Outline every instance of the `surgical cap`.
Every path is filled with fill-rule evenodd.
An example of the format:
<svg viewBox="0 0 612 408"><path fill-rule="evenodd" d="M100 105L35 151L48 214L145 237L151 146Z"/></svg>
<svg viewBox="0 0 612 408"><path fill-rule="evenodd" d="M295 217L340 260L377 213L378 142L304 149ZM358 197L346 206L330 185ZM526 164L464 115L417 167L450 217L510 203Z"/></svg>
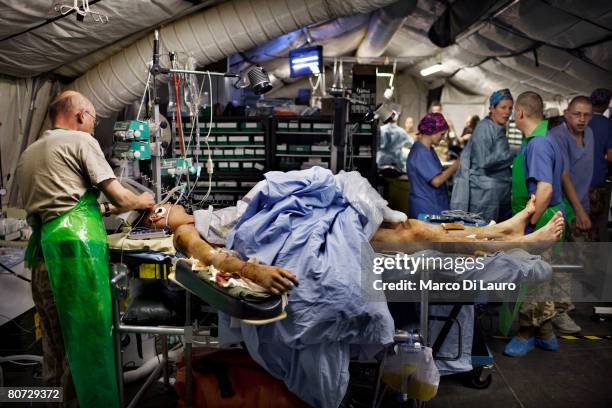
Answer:
<svg viewBox="0 0 612 408"><path fill-rule="evenodd" d="M429 113L424 117L420 120L418 127L419 133L426 135L432 135L444 131L448 130L448 125L444 117L441 113Z"/></svg>
<svg viewBox="0 0 612 408"><path fill-rule="evenodd" d="M608 106L611 100L612 92L608 89L602 88L598 88L592 92L590 97L591 101L594 106Z"/></svg>
<svg viewBox="0 0 612 408"><path fill-rule="evenodd" d="M507 89L502 89L494 91L491 95L489 99L490 105L490 107L494 107L499 103L504 100L508 100L513 101L513 98L511 93L509 89L505 88Z"/></svg>

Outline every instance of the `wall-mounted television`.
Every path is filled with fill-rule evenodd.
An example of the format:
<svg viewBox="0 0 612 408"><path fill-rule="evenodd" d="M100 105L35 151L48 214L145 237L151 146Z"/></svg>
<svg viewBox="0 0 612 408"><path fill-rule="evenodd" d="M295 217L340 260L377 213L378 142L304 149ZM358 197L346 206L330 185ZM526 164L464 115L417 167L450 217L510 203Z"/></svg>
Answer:
<svg viewBox="0 0 612 408"><path fill-rule="evenodd" d="M302 48L291 50L289 54L290 76L293 78L321 73L323 68L323 46L315 46L313 47Z"/></svg>

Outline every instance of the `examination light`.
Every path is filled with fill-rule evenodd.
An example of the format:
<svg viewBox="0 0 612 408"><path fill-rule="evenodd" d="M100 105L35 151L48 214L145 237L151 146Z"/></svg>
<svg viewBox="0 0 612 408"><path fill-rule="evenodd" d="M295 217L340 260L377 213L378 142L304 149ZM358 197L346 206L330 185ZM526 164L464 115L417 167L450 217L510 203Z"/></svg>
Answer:
<svg viewBox="0 0 612 408"><path fill-rule="evenodd" d="M251 87L256 95L261 95L266 93L270 91L273 87L267 72L266 72L262 66L256 65L247 72L247 76Z"/></svg>

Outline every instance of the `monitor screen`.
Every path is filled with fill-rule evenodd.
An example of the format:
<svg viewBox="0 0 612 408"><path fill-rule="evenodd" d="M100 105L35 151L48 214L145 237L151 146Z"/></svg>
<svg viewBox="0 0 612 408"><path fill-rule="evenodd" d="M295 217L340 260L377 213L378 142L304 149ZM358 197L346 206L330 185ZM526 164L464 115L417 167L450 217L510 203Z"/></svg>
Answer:
<svg viewBox="0 0 612 408"><path fill-rule="evenodd" d="M323 49L321 45L312 47L296 49L289 52L290 75L292 78L321 73L323 64Z"/></svg>

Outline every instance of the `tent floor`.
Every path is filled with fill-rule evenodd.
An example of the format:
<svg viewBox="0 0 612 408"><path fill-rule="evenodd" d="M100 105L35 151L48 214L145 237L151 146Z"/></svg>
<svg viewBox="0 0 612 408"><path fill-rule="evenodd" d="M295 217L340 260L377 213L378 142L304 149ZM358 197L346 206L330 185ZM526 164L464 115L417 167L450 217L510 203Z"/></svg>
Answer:
<svg viewBox="0 0 612 408"><path fill-rule="evenodd" d="M481 390L466 388L457 376L442 378L440 390L437 397L429 403L427 407L497 407L501 408L520 407L608 407L612 406L612 394L610 390L612 375L612 339L591 340L585 339L570 340L559 338L559 351L552 353L537 348L526 356L521 358L511 358L502 354L508 340L489 336L488 344L494 356L494 366L492 384L488 389ZM612 321L596 322L591 320L592 308L591 304L576 304L576 310L569 313L582 328L582 335L603 336L612 336ZM493 320L492 327L497 328L497 321Z"/></svg>
<svg viewBox="0 0 612 408"><path fill-rule="evenodd" d="M488 389L474 389L466 387L460 375L442 377L438 396L426 405L433 408L494 407L498 408L533 407L559 408L580 406L587 407L612 407L612 394L610 390L612 375L612 339L591 340L585 339L570 340L559 338L559 351L553 353L536 349L523 358L512 358L502 355L507 339L492 336L497 326L497 320L488 321L486 317L483 326L487 332L488 344L494 356L495 366L492 375L492 383ZM592 306L588 304L577 304L577 309L571 313L583 330L583 335L608 336L612 335L612 320L597 322L591 320ZM40 386L39 371L31 367L3 364L4 374L4 386ZM154 383L142 397L138 407L167 407L176 405L177 397L174 391L165 389L161 383ZM360 408L370 406L373 390L351 387L348 397L343 403L344 407ZM126 385L126 401L130 400L137 391L141 383ZM386 398L383 407L397 407L395 403Z"/></svg>

